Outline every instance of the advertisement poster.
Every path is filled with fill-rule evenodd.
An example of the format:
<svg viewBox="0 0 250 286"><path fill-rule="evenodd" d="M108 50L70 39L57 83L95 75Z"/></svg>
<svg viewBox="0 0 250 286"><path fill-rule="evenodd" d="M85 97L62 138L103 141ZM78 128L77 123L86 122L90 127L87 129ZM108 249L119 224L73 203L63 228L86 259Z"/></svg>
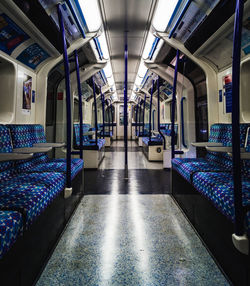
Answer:
<svg viewBox="0 0 250 286"><path fill-rule="evenodd" d="M27 75L26 74L26 78L23 82L23 100L22 109L25 110L30 110L31 108L32 92L32 77L31 77Z"/></svg>
<svg viewBox="0 0 250 286"><path fill-rule="evenodd" d="M232 75L230 74L228 75L226 75L223 79L223 85L224 95L226 99L225 108L226 106L226 113L231 113L232 111Z"/></svg>
<svg viewBox="0 0 250 286"><path fill-rule="evenodd" d="M35 68L43 61L49 57L48 53L43 50L38 44L34 43L24 50L17 58L19 61L33 69L37 69Z"/></svg>
<svg viewBox="0 0 250 286"><path fill-rule="evenodd" d="M10 55L15 48L28 39L29 39L29 36L11 20L8 16L3 13L1 14L0 15L0 50L1 50L9 55Z"/></svg>

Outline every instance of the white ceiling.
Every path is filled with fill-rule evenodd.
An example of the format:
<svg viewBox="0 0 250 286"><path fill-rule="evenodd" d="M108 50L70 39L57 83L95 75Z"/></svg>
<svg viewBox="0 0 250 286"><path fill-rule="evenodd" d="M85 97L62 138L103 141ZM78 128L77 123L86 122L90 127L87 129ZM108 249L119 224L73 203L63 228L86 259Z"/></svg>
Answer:
<svg viewBox="0 0 250 286"><path fill-rule="evenodd" d="M100 5L102 12L104 27L109 48L112 68L118 94L119 95L123 94L124 84L124 73L125 67L124 61L125 33L127 30L128 40L128 97L130 96L138 69L146 38L149 30L153 12L154 11L157 0L99 0Z"/></svg>

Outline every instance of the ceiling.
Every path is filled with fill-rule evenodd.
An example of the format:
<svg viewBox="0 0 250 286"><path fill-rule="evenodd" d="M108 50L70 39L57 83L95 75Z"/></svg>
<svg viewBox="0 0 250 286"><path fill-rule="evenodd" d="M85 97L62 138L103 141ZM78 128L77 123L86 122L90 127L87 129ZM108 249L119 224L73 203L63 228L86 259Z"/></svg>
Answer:
<svg viewBox="0 0 250 286"><path fill-rule="evenodd" d="M128 47L128 98L131 94L134 83L147 36L149 30L152 17L157 1L155 0L98 0L101 8L105 32L109 49L112 68L118 96L123 95L124 85L125 69L124 58L125 36L127 31Z"/></svg>

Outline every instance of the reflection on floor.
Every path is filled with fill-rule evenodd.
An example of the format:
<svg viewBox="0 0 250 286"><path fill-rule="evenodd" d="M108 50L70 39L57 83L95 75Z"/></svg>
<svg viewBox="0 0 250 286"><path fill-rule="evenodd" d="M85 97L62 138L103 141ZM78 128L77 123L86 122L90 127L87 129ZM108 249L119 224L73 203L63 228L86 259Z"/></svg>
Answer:
<svg viewBox="0 0 250 286"><path fill-rule="evenodd" d="M85 172L85 196L74 215L39 280L36 286L106 286L110 285L121 286L159 286L173 286L180 285L194 286L229 285L211 257L169 194L170 190L170 172L162 169L162 163L148 163L144 155L131 149L129 156L129 179L124 181L124 152L107 152L100 170L94 171L90 170ZM114 142L111 148L123 148L123 141ZM135 142L129 142L131 148L137 148Z"/></svg>
<svg viewBox="0 0 250 286"><path fill-rule="evenodd" d="M72 286L86 285L90 286L115 285L119 286L126 285L155 286L159 285L168 286L184 285L193 286L229 285L188 223L169 195L140 195L136 194L124 195L116 194L119 184L112 187L113 195L90 195L85 197L81 203L36 286L55 286L59 285Z"/></svg>
<svg viewBox="0 0 250 286"><path fill-rule="evenodd" d="M128 152L128 168L131 169L162 169L163 167L162 162L149 162L146 158L144 154L140 151L141 152ZM99 168L100 169L124 169L124 152L105 152L105 159L101 164Z"/></svg>

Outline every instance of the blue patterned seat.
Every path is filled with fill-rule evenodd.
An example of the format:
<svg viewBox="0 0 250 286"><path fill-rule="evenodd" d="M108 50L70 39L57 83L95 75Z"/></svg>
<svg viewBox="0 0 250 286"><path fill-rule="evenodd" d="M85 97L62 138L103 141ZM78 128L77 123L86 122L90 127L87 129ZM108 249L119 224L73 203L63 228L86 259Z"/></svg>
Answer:
<svg viewBox="0 0 250 286"><path fill-rule="evenodd" d="M20 174L9 179L4 181L0 181L0 210L7 210L18 211L23 215L24 225L26 229L32 223L45 209L58 195L58 194L64 190L65 184L65 177L63 174L54 172L52 173L40 173Z"/></svg>
<svg viewBox="0 0 250 286"><path fill-rule="evenodd" d="M13 147L16 148L32 147L35 143L46 143L46 139L44 129L42 125L36 124L30 124L28 125L21 124L17 125L8 125L12 136ZM22 160L16 163L16 170L19 172L59 172L66 173L66 159L49 159L46 154L35 154L32 159L28 160ZM71 178L73 179L83 168L83 160L79 159L72 159L71 164Z"/></svg>
<svg viewBox="0 0 250 286"><path fill-rule="evenodd" d="M212 171L213 172L232 172L232 158L226 153L211 152L207 152L206 158L182 158L184 159L177 158L172 160L172 168L175 170L187 180L192 183L192 177L194 173L203 171L206 172ZM223 143L224 146L232 146L232 128L231 124L215 124L211 126L210 133L209 142ZM241 147L244 147L245 138L247 129L250 124L240 124L240 137ZM244 168L245 162L242 162Z"/></svg>
<svg viewBox="0 0 250 286"><path fill-rule="evenodd" d="M0 211L0 260L4 255L4 254L8 252L17 239L22 233L23 229L23 222L21 213L14 211Z"/></svg>
<svg viewBox="0 0 250 286"><path fill-rule="evenodd" d="M217 209L221 212L233 222L235 217L234 208L233 180L232 174L229 173L201 172L194 173L193 182L195 188L212 202ZM250 177L243 176L242 181L242 190L243 196L242 198L243 206L250 206ZM250 211L248 211L245 222L246 228L250 235Z"/></svg>
<svg viewBox="0 0 250 286"><path fill-rule="evenodd" d="M162 138L158 136L156 137L151 137L151 141L150 142L149 137L144 137L143 136L142 141L145 145L152 146L162 145L163 143L162 139L160 139Z"/></svg>
<svg viewBox="0 0 250 286"><path fill-rule="evenodd" d="M90 139L90 136L86 135L83 135L83 150L100 150L105 144L105 139L97 139L97 145L95 140ZM78 123L74 124L74 147L75 149L79 149L80 147L80 125L81 124ZM88 124L83 124L83 134L89 131L90 127L90 125Z"/></svg>

